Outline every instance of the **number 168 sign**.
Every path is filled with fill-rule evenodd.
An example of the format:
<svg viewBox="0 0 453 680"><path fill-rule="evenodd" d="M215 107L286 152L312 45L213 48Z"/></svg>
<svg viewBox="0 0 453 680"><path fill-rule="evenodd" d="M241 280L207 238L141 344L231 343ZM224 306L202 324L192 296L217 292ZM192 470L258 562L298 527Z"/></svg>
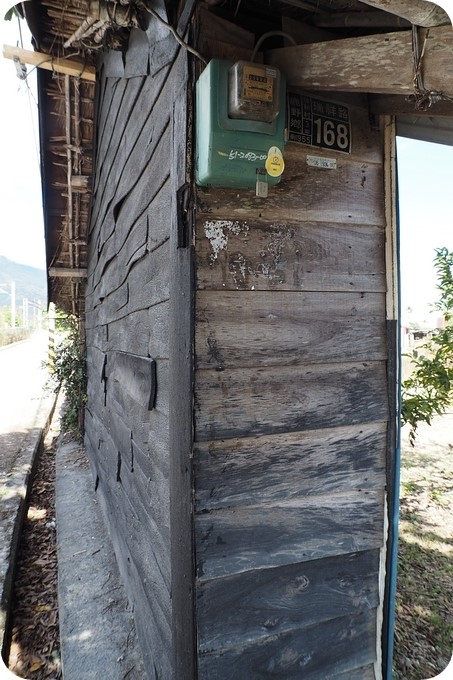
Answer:
<svg viewBox="0 0 453 680"><path fill-rule="evenodd" d="M289 141L297 142L327 149L349 153L351 149L351 131L348 106L319 99L303 94L289 92L288 97L288 123Z"/></svg>

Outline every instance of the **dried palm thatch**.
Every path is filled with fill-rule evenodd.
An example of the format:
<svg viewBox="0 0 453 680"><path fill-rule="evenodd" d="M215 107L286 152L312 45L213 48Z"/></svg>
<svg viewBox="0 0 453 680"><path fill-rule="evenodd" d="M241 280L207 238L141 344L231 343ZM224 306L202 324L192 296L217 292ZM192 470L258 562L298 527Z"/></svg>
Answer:
<svg viewBox="0 0 453 680"><path fill-rule="evenodd" d="M99 50L122 48L127 40L130 29L140 25L140 13L137 5L127 0L116 2L100 0L35 0L22 4L23 10L33 36L33 43L36 50L52 57L52 66L59 60L70 59L80 63L80 72L75 75L62 75L56 67L46 71L39 69L38 80L42 182L48 277L49 300L56 303L61 309L81 317L84 315L85 282L87 262L87 239L93 168L94 120L95 84L84 78L85 67L94 65Z"/></svg>

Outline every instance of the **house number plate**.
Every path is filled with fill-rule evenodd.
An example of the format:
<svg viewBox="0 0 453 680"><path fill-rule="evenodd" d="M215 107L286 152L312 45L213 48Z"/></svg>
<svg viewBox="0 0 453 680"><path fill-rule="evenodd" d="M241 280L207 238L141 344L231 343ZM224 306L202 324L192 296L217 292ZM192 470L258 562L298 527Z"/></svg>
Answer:
<svg viewBox="0 0 453 680"><path fill-rule="evenodd" d="M350 153L351 149L351 128L348 107L342 104L326 101L303 94L288 92L288 111L289 117L288 140L321 148Z"/></svg>

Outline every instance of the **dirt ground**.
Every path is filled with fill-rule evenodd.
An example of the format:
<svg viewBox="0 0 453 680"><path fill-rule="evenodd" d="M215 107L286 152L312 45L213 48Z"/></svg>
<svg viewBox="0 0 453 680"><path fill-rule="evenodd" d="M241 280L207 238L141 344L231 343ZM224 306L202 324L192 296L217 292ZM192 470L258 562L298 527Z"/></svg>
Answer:
<svg viewBox="0 0 453 680"><path fill-rule="evenodd" d="M408 439L408 428L403 428L402 447L398 585L397 592L394 666L396 680L425 680L439 674L449 663L453 649L453 512L453 411L435 419L432 426L420 425L414 449L410 445Z"/></svg>
<svg viewBox="0 0 453 680"><path fill-rule="evenodd" d="M56 528L55 523L55 446L58 433L51 429L46 437L33 484L27 516L22 532L14 593L12 638L8 666L18 677L36 680L61 680L61 670L59 640Z"/></svg>

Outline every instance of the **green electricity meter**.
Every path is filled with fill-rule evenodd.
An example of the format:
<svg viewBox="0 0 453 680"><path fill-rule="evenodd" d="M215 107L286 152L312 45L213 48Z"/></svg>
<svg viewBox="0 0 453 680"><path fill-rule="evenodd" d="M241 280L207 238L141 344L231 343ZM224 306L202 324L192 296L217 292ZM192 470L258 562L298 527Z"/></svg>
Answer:
<svg viewBox="0 0 453 680"><path fill-rule="evenodd" d="M242 61L234 63L229 61L212 59L201 75L196 86L196 182L203 186L257 189L257 195L267 195L258 190L259 186L275 185L279 182L284 168L283 153L285 138L286 108L286 96L284 80L277 69L266 65Z"/></svg>

